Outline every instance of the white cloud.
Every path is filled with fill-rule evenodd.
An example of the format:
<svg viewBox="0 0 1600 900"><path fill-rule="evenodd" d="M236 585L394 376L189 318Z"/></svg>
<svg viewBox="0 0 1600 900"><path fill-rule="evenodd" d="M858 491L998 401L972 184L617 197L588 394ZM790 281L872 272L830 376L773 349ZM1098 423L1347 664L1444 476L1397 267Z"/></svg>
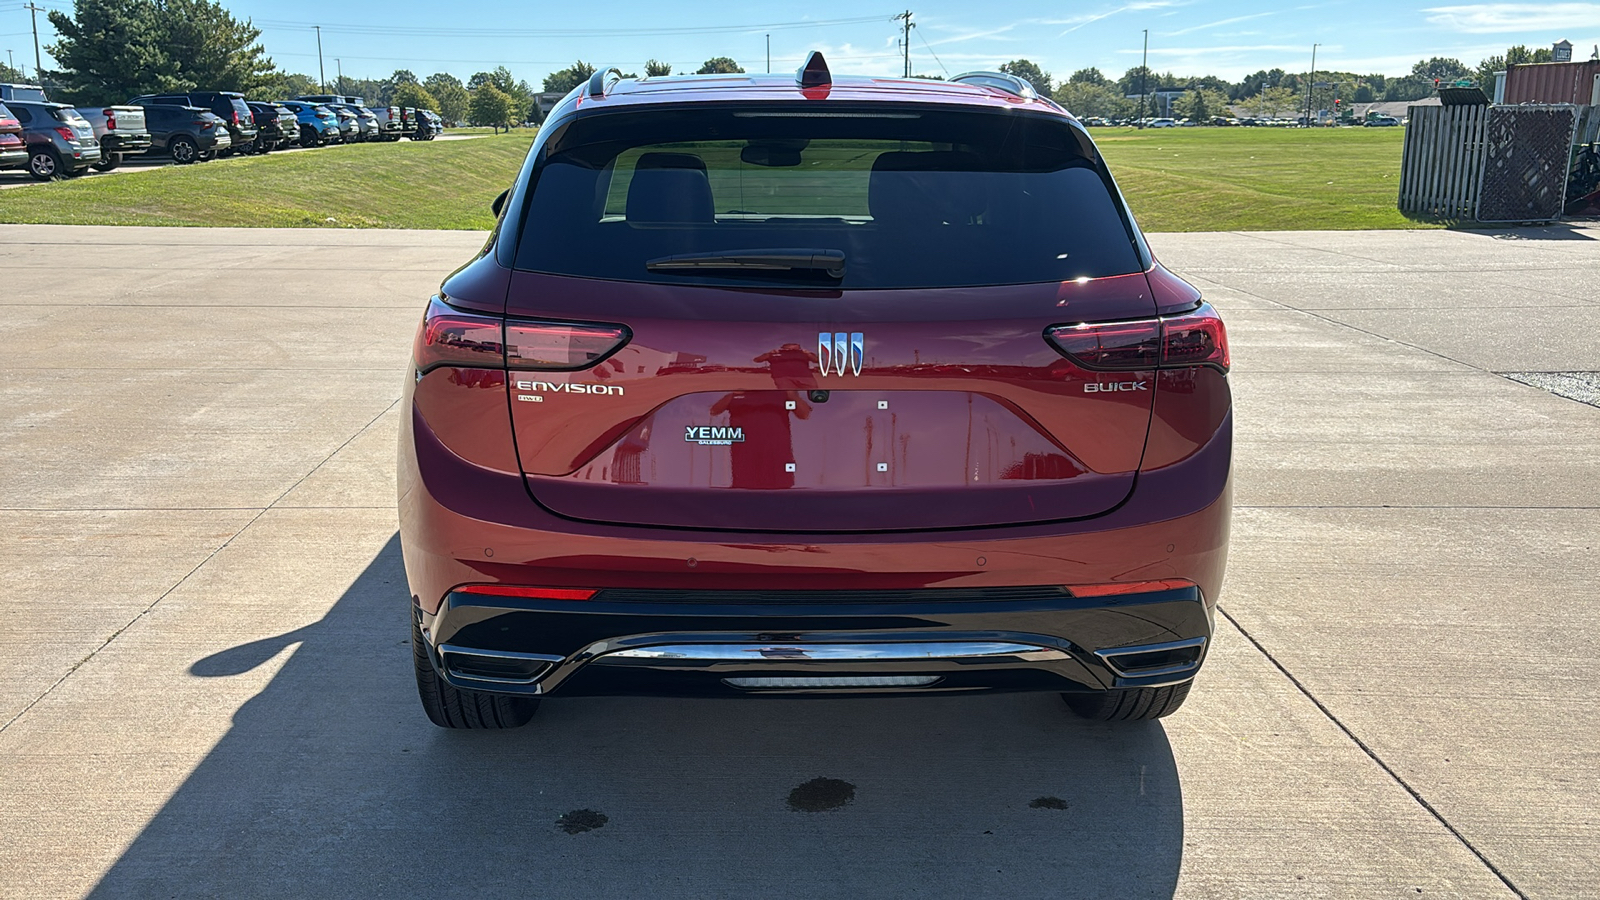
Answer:
<svg viewBox="0 0 1600 900"><path fill-rule="evenodd" d="M1150 56L1199 56L1210 53L1225 54L1232 54L1252 52L1304 52L1309 56L1310 48L1297 45L1267 44L1253 45L1186 47L1173 48L1169 47L1152 47L1149 51ZM1143 51L1138 48L1118 50L1118 52L1127 55L1140 55Z"/></svg>
<svg viewBox="0 0 1600 900"><path fill-rule="evenodd" d="M1585 3L1520 4L1510 3L1490 3L1484 4L1425 8L1430 23L1459 32L1478 34L1495 34L1587 28L1600 18L1600 4Z"/></svg>
<svg viewBox="0 0 1600 900"><path fill-rule="evenodd" d="M1087 14L1057 20L1043 20L1042 24L1054 25L1063 24L1072 26L1061 32L1058 37L1074 32L1085 26L1122 13L1163 9L1188 5L1194 0L1136 0L1136 1L1101 13Z"/></svg>
<svg viewBox="0 0 1600 900"><path fill-rule="evenodd" d="M1195 32L1274 15L1273 11L1248 15L1238 16L1164 33L1167 36L1178 36Z"/></svg>
<svg viewBox="0 0 1600 900"><path fill-rule="evenodd" d="M1026 22L1018 22L999 27L977 31L970 31L947 37L937 37L926 42L934 46L942 46L970 41L997 37L1013 30ZM913 41L914 48L921 41Z"/></svg>

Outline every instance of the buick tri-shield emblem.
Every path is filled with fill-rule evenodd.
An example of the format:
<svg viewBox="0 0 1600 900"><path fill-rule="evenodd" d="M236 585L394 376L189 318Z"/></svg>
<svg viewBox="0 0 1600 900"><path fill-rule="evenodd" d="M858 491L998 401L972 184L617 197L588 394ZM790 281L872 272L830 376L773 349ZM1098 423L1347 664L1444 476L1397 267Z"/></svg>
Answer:
<svg viewBox="0 0 1600 900"><path fill-rule="evenodd" d="M864 355L864 333L819 332L818 357L822 375L832 374L843 375L848 371L853 375L859 376L863 365Z"/></svg>

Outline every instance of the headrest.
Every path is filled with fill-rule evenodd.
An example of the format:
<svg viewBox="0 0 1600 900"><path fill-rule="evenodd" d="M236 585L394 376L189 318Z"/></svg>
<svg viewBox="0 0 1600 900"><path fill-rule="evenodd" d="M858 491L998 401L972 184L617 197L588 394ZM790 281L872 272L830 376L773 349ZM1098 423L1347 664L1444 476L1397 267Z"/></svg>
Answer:
<svg viewBox="0 0 1600 900"><path fill-rule="evenodd" d="M628 192L626 216L629 223L648 225L679 224L713 224L715 220L713 200L704 160L692 154L654 152L643 154L636 164Z"/></svg>
<svg viewBox="0 0 1600 900"><path fill-rule="evenodd" d="M977 155L962 151L892 151L880 154L874 162L869 181L869 209L876 222L921 226L969 224L987 209L987 192Z"/></svg>

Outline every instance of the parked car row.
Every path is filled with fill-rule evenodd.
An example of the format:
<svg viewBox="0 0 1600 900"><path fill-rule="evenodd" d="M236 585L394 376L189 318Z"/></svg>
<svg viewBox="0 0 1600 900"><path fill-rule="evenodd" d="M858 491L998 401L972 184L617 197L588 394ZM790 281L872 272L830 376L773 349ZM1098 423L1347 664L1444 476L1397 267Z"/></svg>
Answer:
<svg viewBox="0 0 1600 900"><path fill-rule="evenodd" d="M238 92L202 91L140 95L123 105L81 109L49 101L39 86L0 84L0 170L25 168L39 181L80 175L91 167L109 172L131 155L160 155L182 165L235 154L262 154L295 145L306 147L367 141L431 140L444 130L441 118L432 111L399 106L369 110L359 98L315 94L277 102L250 101Z"/></svg>
<svg viewBox="0 0 1600 900"><path fill-rule="evenodd" d="M1083 124L1090 127L1114 127L1132 126L1150 128L1196 127L1200 126L1227 127L1306 127L1309 121L1303 116L1295 118L1275 117L1248 117L1216 116L1204 119L1162 117L1138 119L1132 118L1113 118L1090 116L1082 119ZM1404 120L1374 113L1362 120L1346 119L1312 118L1308 124L1319 127L1364 125L1369 127L1398 126L1405 124Z"/></svg>

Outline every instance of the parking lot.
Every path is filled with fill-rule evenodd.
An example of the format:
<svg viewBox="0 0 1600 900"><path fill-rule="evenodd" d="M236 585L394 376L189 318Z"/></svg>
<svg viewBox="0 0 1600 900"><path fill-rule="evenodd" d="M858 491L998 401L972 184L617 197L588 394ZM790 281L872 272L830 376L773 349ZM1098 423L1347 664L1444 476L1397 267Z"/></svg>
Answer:
<svg viewBox="0 0 1600 900"><path fill-rule="evenodd" d="M424 298L484 240L474 232L109 228L0 225L6 313L0 321L0 574L11 596L0 663L0 884L17 897L623 896L672 897L1600 897L1600 699L1593 586L1600 574L1600 410L1497 373L1600 371L1600 226L1481 232L1208 233L1153 236L1155 251L1223 311L1233 340L1237 433L1233 546L1214 650L1186 707L1164 721L1105 726L1074 720L1050 694L809 701L549 700L526 730L446 733L423 718L409 671L407 599L395 530L394 461L402 375ZM817 777L847 782L854 799L837 810L805 811L790 792Z"/></svg>
<svg viewBox="0 0 1600 900"><path fill-rule="evenodd" d="M117 168L104 172L91 168L75 178L89 179L158 170L175 164L170 157L155 155L134 155L126 158ZM31 176L25 168L0 171L0 190L44 184ZM273 151L272 155L324 152L329 153L340 153L340 147L336 145L318 147L292 146ZM440 141L460 141L481 138L487 135L473 133L461 134L443 134L433 139ZM226 165L229 160L223 159L200 164ZM416 142L403 141L400 146L415 146Z"/></svg>

